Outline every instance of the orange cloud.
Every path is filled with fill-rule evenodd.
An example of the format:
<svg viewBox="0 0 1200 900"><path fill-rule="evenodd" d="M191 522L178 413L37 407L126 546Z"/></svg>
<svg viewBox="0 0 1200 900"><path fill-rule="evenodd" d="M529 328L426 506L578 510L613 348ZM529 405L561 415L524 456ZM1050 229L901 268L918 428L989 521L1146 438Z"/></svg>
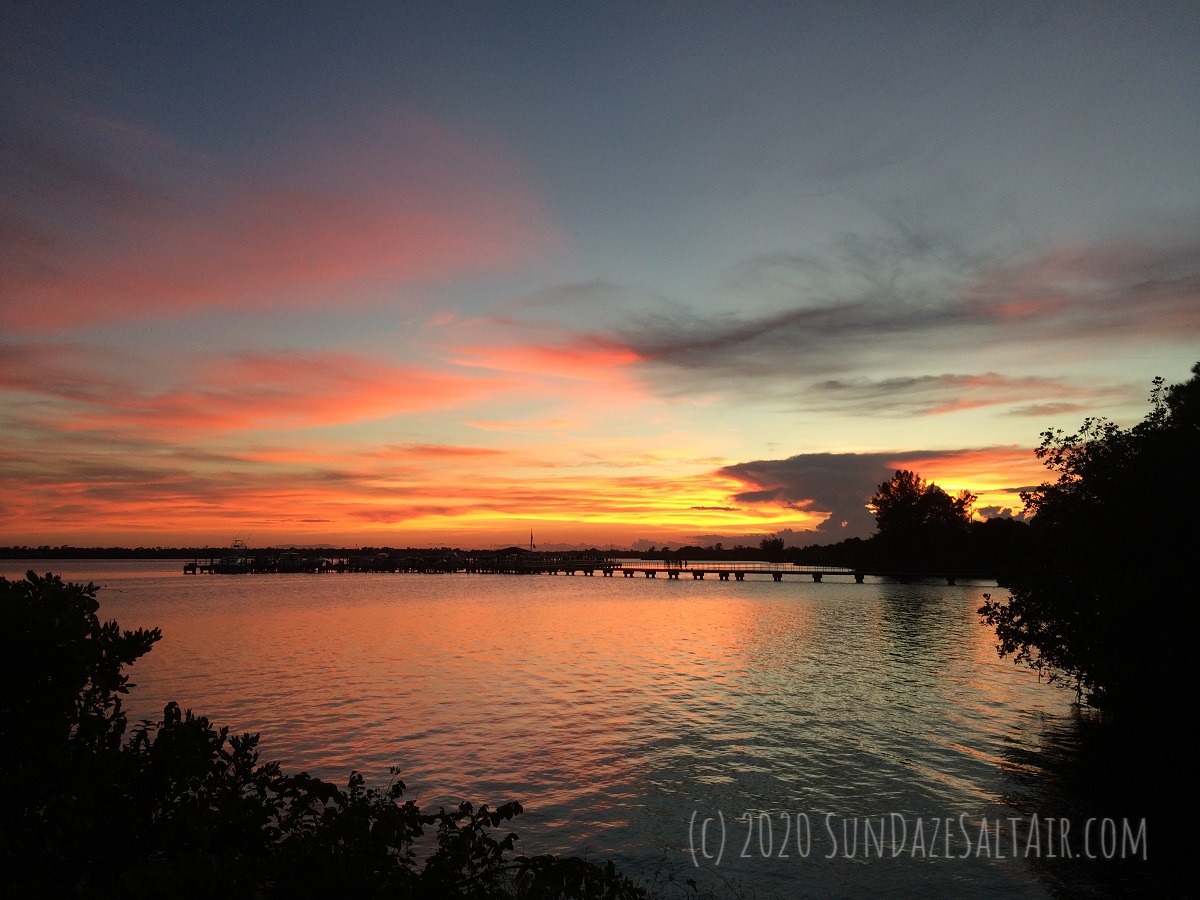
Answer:
<svg viewBox="0 0 1200 900"><path fill-rule="evenodd" d="M955 451L951 453L928 452L924 455L919 451L898 457L894 464L894 468L904 468L919 472L926 480L936 482L948 489L969 489L979 493L1000 490L1011 491L1017 487L1025 487L1041 483L1048 473L1029 448L1008 446Z"/></svg>
<svg viewBox="0 0 1200 900"><path fill-rule="evenodd" d="M918 454L895 467L911 469L951 493L968 490L977 495L976 508L993 507L1018 511L1024 507L1018 492L1053 478L1030 449L1018 447L996 447L961 451L952 455L940 456L932 453L923 458Z"/></svg>
<svg viewBox="0 0 1200 900"><path fill-rule="evenodd" d="M262 542L304 541L402 545L512 543L511 533L534 527L545 540L628 543L638 536L671 539L720 528L764 532L805 525L811 517L795 510L728 506L729 480L703 472L664 469L661 473L627 475L555 468L547 450L539 454L470 446L396 445L373 449L328 446L326 455L242 452L186 453L145 434L123 440L81 432L14 434L0 448L0 485L7 542L226 543L231 535L253 531Z"/></svg>

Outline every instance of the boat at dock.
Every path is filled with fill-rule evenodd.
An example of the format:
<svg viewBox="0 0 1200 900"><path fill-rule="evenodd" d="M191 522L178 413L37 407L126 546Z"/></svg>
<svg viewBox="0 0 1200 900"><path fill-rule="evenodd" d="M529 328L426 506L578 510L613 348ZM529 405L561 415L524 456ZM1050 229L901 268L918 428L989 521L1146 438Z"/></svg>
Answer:
<svg viewBox="0 0 1200 900"><path fill-rule="evenodd" d="M212 564L211 571L215 574L241 574L250 573L252 566L252 561L246 554L245 541L235 540L231 546L229 553Z"/></svg>

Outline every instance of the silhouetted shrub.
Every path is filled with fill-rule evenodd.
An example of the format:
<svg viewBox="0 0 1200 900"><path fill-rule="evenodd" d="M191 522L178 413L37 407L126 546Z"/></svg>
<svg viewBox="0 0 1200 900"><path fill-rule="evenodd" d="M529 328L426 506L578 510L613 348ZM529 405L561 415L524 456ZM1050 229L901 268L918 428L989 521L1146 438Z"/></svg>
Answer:
<svg viewBox="0 0 1200 900"><path fill-rule="evenodd" d="M1177 708L1191 673L1194 595L1192 566L1200 543L1200 474L1200 363L1195 365L1191 381L1167 388L1156 378L1150 412L1142 422L1126 430L1104 419L1088 418L1075 435L1047 430L1037 455L1058 478L1022 495L1032 516L1027 557L1005 577L1011 598L988 599L979 612L997 631L1000 655L1011 655L1052 679L1063 678L1095 706L1147 718Z"/></svg>
<svg viewBox="0 0 1200 900"><path fill-rule="evenodd" d="M277 763L260 761L257 734L232 735L170 702L158 724L142 723L125 739L127 722L121 699L131 685L121 669L147 653L161 636L159 630L120 631L115 622L99 622L95 586L64 583L58 576L30 574L21 582L0 578L0 607L7 647L2 655L0 802L4 804L0 867L11 896L97 897L202 896L312 896L458 898L638 898L647 893L608 864L601 867L582 859L515 855L515 834L495 832L522 811L519 803L424 813L411 801L402 801L404 783L396 779L384 791L366 787L360 773L352 773L345 789L305 774L285 774Z"/></svg>

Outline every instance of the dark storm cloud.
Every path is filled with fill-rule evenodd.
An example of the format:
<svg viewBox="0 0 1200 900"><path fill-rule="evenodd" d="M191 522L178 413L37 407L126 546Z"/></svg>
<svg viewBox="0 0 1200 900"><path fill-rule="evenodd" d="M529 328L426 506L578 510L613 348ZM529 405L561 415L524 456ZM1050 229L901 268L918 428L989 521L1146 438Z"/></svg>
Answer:
<svg viewBox="0 0 1200 900"><path fill-rule="evenodd" d="M874 518L864 506L876 487L893 473L893 465L908 459L931 458L929 453L886 454L878 453L817 453L800 455L781 460L759 460L724 467L720 473L734 478L754 488L734 495L736 502L751 504L772 503L809 511L829 513L829 518L815 530L822 537L866 537L874 531Z"/></svg>
<svg viewBox="0 0 1200 900"><path fill-rule="evenodd" d="M1015 457L1027 457L1029 451L998 447L979 449L923 450L868 453L819 453L803 454L780 460L759 460L723 467L718 473L743 483L747 489L732 496L731 500L748 505L765 504L784 506L829 516L809 535L822 541L868 536L874 532L875 521L866 504L878 485L888 479L897 469L910 465L923 466L936 461L970 468L984 462L987 468L994 468ZM1006 489L1016 496L1017 487Z"/></svg>

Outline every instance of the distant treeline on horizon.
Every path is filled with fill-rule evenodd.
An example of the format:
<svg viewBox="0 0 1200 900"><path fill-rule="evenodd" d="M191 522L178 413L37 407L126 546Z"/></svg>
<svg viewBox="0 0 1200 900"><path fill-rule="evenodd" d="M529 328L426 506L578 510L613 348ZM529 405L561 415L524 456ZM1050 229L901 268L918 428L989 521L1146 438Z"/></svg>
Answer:
<svg viewBox="0 0 1200 900"><path fill-rule="evenodd" d="M782 538L765 537L756 545L692 545L635 550L628 548L553 550L534 551L518 546L483 549L440 548L338 547L323 545L285 545L256 548L202 547L134 547L18 546L0 547L0 559L139 559L200 560L228 557L266 558L295 553L338 559L380 555L417 559L439 558L452 554L468 557L525 556L533 559L574 558L598 559L619 558L702 561L757 560L814 565L857 567L876 565L920 565L998 573L1023 559L1028 548L1027 524L1011 519L993 519L982 522L965 523L952 531L917 529L910 534L877 535L867 539L853 538L830 544L786 547Z"/></svg>
<svg viewBox="0 0 1200 900"><path fill-rule="evenodd" d="M564 556L594 558L618 556L639 558L684 557L701 559L708 558L727 558L736 553L762 555L763 547L739 545L730 548L719 545L714 547L684 546L675 549L653 548L647 551L635 551L630 548L586 549L534 551L516 546L502 548L470 549L455 547L336 547L324 545L285 545L231 550L227 547L79 547L68 545L52 547L43 545L38 547L22 546L0 547L0 559L191 559L239 555L248 557L289 553L308 553L337 558L378 554L416 556L455 554L472 556L520 554L540 558L560 557Z"/></svg>
<svg viewBox="0 0 1200 900"><path fill-rule="evenodd" d="M518 547L482 550L445 547L436 548L355 547L337 547L325 545L285 545L256 548L202 547L79 547L68 545L53 547L44 545L38 547L20 546L0 547L0 559L192 559L238 555L249 556L304 552L333 557L345 557L379 553L417 555L433 555L449 553L470 554L530 552ZM585 551L573 551L571 555L598 555L633 552L626 550L601 551L593 548ZM562 552L536 555L564 555Z"/></svg>
<svg viewBox="0 0 1200 900"><path fill-rule="evenodd" d="M498 549L469 549L446 547L337 547L325 545L284 545L255 548L203 547L79 547L67 545L53 547L44 545L39 547L21 546L0 547L0 559L176 559L213 558L232 555L251 556L291 553L307 553L336 558L379 554L417 556L456 554L465 555L524 554L542 557L580 556L589 557L645 555L628 549L619 548L602 550L595 548L566 551L533 551L515 546ZM760 552L758 547L742 549Z"/></svg>

